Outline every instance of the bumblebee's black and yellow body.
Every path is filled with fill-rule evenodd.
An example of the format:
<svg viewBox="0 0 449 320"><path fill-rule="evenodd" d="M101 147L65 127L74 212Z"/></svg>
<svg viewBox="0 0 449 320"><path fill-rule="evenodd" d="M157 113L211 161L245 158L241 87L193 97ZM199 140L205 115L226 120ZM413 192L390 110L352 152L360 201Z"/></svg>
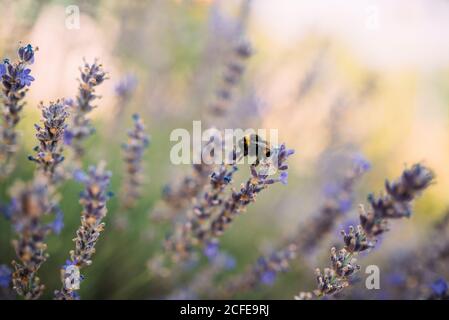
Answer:
<svg viewBox="0 0 449 320"><path fill-rule="evenodd" d="M256 134L249 134L244 137L241 142L240 148L243 152L243 157L256 157L255 165L257 166L261 159L268 158L271 154L271 150L268 142L262 139Z"/></svg>

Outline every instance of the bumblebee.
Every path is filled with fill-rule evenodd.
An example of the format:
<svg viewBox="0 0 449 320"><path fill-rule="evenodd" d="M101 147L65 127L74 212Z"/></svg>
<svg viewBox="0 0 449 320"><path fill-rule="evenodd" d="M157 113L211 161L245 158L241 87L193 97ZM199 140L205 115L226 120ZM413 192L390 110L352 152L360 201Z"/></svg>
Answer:
<svg viewBox="0 0 449 320"><path fill-rule="evenodd" d="M261 160L271 157L271 148L268 142L262 139L259 135L255 134L250 134L243 137L239 144L241 154L241 158L246 157L253 157L256 159L254 164L257 166Z"/></svg>

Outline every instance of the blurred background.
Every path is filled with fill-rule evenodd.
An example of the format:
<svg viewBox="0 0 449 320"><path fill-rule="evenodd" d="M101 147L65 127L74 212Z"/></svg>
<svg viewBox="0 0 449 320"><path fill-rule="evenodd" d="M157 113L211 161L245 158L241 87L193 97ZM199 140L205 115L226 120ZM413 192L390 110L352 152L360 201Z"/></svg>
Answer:
<svg viewBox="0 0 449 320"><path fill-rule="evenodd" d="M110 77L97 91L102 97L92 115L97 132L87 143L86 165L105 159L113 173L111 190L118 194L124 171L120 147L132 122L131 115L137 112L144 118L152 143L145 156L145 184L141 201L129 214L131 218L126 232L113 227L120 197L110 199L106 230L99 241L93 264L86 269L81 291L81 298L110 299L165 298L188 283L206 267L204 262L173 282L153 275L147 268L148 260L162 250L162 241L171 225L155 223L150 216L160 204L163 186L192 171L188 165L174 166L169 162L170 132L177 127L191 130L193 120L204 119L231 53L231 43L243 36L251 42L255 54L247 61L247 69L226 121L235 126L279 129L279 139L297 152L290 159L289 182L287 186L277 185L264 192L223 236L221 247L235 259L235 267L220 274L217 282L245 271L261 254L274 249L285 235L297 232L298 226L307 224L323 203L325 186L335 180L348 164L348 157L359 153L371 163L371 169L357 184L354 207L337 221L332 232L316 237L321 241L315 253L300 257L288 272L280 274L276 282L236 296L242 298L291 299L298 291L314 289L314 267L328 265L328 249L340 241L339 230L350 221L357 221L357 203L366 203L366 194L383 191L385 178L397 178L406 166L421 162L435 170L437 182L416 204L414 217L391 225L393 230L383 238L379 249L360 259L360 265L377 264L385 278L392 259L427 242L434 223L443 216L448 205L449 173L449 2L442 0L316 0L252 0L248 8L244 29L241 23L242 0L59 1L55 0L0 0L2 15L0 26L0 57L13 57L20 42L39 46L32 73L36 80L30 88L23 118L19 125L21 145L14 174L0 184L0 200L8 202L8 189L16 179L31 179L35 165L26 160L36 143L33 124L40 120L38 103L76 97L81 60L99 59ZM61 190L61 203L65 216L65 226L60 236L51 236L48 245L50 257L38 273L47 288L44 298L52 298L52 292L60 286L59 269L68 257L79 221L78 195L83 186L69 180ZM128 74L138 82L127 104L118 129L110 130L119 101L115 87ZM8 221L0 217L0 264L8 264L15 256L10 242L13 235ZM363 292L363 299L388 297L383 289ZM79 28L73 25L73 6L79 8ZM353 287L364 288L362 280ZM243 177L249 173L242 168Z"/></svg>

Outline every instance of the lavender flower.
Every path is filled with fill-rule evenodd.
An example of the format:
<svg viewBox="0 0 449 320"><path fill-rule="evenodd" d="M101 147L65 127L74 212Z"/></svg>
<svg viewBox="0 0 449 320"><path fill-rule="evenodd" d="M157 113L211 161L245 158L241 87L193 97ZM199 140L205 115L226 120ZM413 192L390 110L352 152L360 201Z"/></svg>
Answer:
<svg viewBox="0 0 449 320"><path fill-rule="evenodd" d="M12 63L8 59L4 59L0 64L1 100L3 106L2 110L3 124L0 130L0 176L6 176L13 168L13 163L11 163L11 158L16 151L17 147L17 133L15 128L20 120L20 114L25 104L23 100L25 97L29 87L34 79L31 75L31 71L27 66L31 65L34 61L34 55L35 49L30 45L18 48L18 60Z"/></svg>
<svg viewBox="0 0 449 320"><path fill-rule="evenodd" d="M17 79L19 82L21 86L30 86L32 81L34 81L35 80L33 76L30 75L31 71L31 70L27 68L28 69L24 69L17 73Z"/></svg>
<svg viewBox="0 0 449 320"><path fill-rule="evenodd" d="M105 163L100 163L97 167L91 166L88 171L88 178L84 181L85 189L81 194L80 202L83 207L81 215L81 225L76 232L75 245L75 250L70 251L70 256L69 265L75 266L78 271L82 268L91 265L92 261L92 257L95 252L95 246L102 231L105 225L103 221L107 213L106 203L110 196L108 190L111 174L109 171L105 171ZM70 274L67 273L67 264L61 271L63 285L60 291L55 291L55 299L72 300L78 297L76 292L77 288L69 285L72 279Z"/></svg>
<svg viewBox="0 0 449 320"><path fill-rule="evenodd" d="M214 166L208 164L204 163L193 165L193 174L188 176L184 177L180 183L175 183L174 186L166 186L163 191L163 199L173 210L170 212L164 212L162 213L170 219L180 209L190 205L191 201L202 191L204 187L208 185L210 174L214 171ZM232 92L241 79L244 71L244 61L251 56L252 52L251 46L249 42L242 39L233 49L233 57L227 67L227 69L223 77L223 84L216 93L216 98L210 109L214 115L223 116L229 108L232 100ZM249 10L249 1L244 1L242 5L238 31L242 32ZM157 218L161 216L161 214L157 214Z"/></svg>
<svg viewBox="0 0 449 320"><path fill-rule="evenodd" d="M96 60L91 64L84 62L84 66L80 70L80 82L76 99L76 103L74 104L72 122L67 132L65 141L71 145L74 150L76 159L80 160L84 153L84 148L82 144L84 140L94 133L94 129L86 116L96 107L92 104L95 99L99 98L99 96L95 94L95 88L103 82L107 78L107 74L103 70L102 64L101 66Z"/></svg>
<svg viewBox="0 0 449 320"><path fill-rule="evenodd" d="M234 54L227 66L226 65L226 70L223 76L223 82L221 87L216 92L216 101L212 104L211 109L214 115L223 116L228 110L233 96L233 92L240 81L245 70L245 62L252 54L252 49L250 43L242 38L233 49Z"/></svg>
<svg viewBox="0 0 449 320"><path fill-rule="evenodd" d="M0 66L0 78L1 78L7 73L7 69L4 63L1 63Z"/></svg>
<svg viewBox="0 0 449 320"><path fill-rule="evenodd" d="M376 237L388 230L388 220L401 218L410 216L412 212L411 207L411 202L424 190L431 184L434 178L434 174L427 168L417 163L409 169L406 169L398 180L391 183L387 179L386 184L386 194L377 198L373 195L368 196L368 200L372 206L367 212L361 205L360 224L357 228L350 227L349 233L342 231L345 247L338 251L334 248L331 249L331 264L330 268L325 268L323 274L318 268L316 271L316 277L318 286L314 293L318 297L332 295L339 292L349 285L349 281L353 275L357 272L360 267L355 264L355 256L359 253L370 249L374 247L376 243Z"/></svg>
<svg viewBox="0 0 449 320"><path fill-rule="evenodd" d="M211 173L212 166L205 164L196 164L192 166L193 171L192 175L185 176L180 182L174 183L170 185L165 186L163 190L162 197L166 203L170 205L176 212L180 209L191 203L192 199L196 197L198 194L209 181L209 177Z"/></svg>
<svg viewBox="0 0 449 320"><path fill-rule="evenodd" d="M61 232L64 226L64 215L62 211L58 209L56 211L55 218L49 225L53 232L57 235L59 235Z"/></svg>
<svg viewBox="0 0 449 320"><path fill-rule="evenodd" d="M211 241L205 245L203 252L206 257L210 260L212 260L217 257L217 256L219 253L219 243L216 241Z"/></svg>
<svg viewBox="0 0 449 320"><path fill-rule="evenodd" d="M59 100L55 103L51 103L47 108L43 104L39 105L42 109L43 125L41 126L36 124L35 127L37 131L36 136L39 142L39 145L35 147L36 155L34 156L29 156L29 160L36 162L38 165L38 169L42 172L53 182L62 176L60 173L58 177L57 169L64 159L62 152L62 140L66 126L65 121L68 116L67 107Z"/></svg>
<svg viewBox="0 0 449 320"><path fill-rule="evenodd" d="M39 298L44 289L37 275L38 270L48 257L45 241L47 236L51 231L51 227L43 222L45 216L52 214L58 210L57 206L52 201L47 183L47 179L42 176L36 176L34 180L28 184L16 184L11 191L12 200L11 211L11 221L18 238L12 242L15 249L17 257L19 261L13 261L14 272L12 276L13 280L13 287L17 293L27 299L35 299Z"/></svg>
<svg viewBox="0 0 449 320"><path fill-rule="evenodd" d="M153 220L160 221L174 220L180 213L184 213L184 209L187 209L190 205L208 185L210 176L215 166L202 161L200 164L193 164L192 168L193 170L192 174L184 176L180 182L175 182L165 186L162 193L162 198L167 208L159 208L153 211L152 216ZM207 143L210 143L214 140L211 140Z"/></svg>
<svg viewBox="0 0 449 320"><path fill-rule="evenodd" d="M4 265L0 265L0 287L7 288L11 284L12 274L12 270L7 266L3 264Z"/></svg>
<svg viewBox="0 0 449 320"><path fill-rule="evenodd" d="M220 207L223 203L223 192L227 186L232 182L232 176L237 170L236 166L222 165L210 175L210 186L204 191L203 195L193 207L193 210L189 214L188 221L175 227L175 234L167 240L166 245L167 249L174 254L173 259L176 261L189 259L195 244L198 240L202 240L203 234L202 228L214 213L216 209ZM210 241L208 245L214 244L218 246L217 241Z"/></svg>
<svg viewBox="0 0 449 320"><path fill-rule="evenodd" d="M234 190L229 198L224 202L222 211L219 214L211 223L209 228L202 237L207 238L214 238L220 236L238 214L245 210L248 205L256 200L257 194L268 187L268 186L281 181L282 178L278 177L271 177L268 171L272 169L271 164L270 163L268 168L265 167L259 168L255 165L250 166L251 177L241 187L239 191ZM288 169L287 158L294 153L294 151L286 148L283 143L279 148L275 148L271 153L276 159L274 161L277 169L282 173Z"/></svg>
<svg viewBox="0 0 449 320"><path fill-rule="evenodd" d="M125 111L131 100L132 96L136 89L138 82L136 76L133 74L125 74L115 85L114 90L116 97L116 101L114 109L113 121L110 127L111 133L118 129L122 122L122 118Z"/></svg>
<svg viewBox="0 0 449 320"><path fill-rule="evenodd" d="M135 89L137 84L137 78L132 74L127 74L116 84L115 89L115 93L122 99L123 99L127 100Z"/></svg>
<svg viewBox="0 0 449 320"><path fill-rule="evenodd" d="M448 285L446 281L442 278L439 278L431 284L432 295L431 295L430 299L437 300L435 299L442 300L449 300L449 296Z"/></svg>
<svg viewBox="0 0 449 320"><path fill-rule="evenodd" d="M138 114L133 115L134 128L128 132L128 142L123 145L124 161L126 165L125 173L126 172L125 180L123 186L122 199L122 203L125 208L132 208L140 195L140 187L142 183L142 173L143 169L142 164L144 151L149 146L149 138L146 134L144 124L142 119Z"/></svg>
<svg viewBox="0 0 449 320"><path fill-rule="evenodd" d="M259 258L258 262L254 268L253 273L260 282L267 285L272 285L274 282L278 273L288 270L290 260L292 260L296 255L296 247L292 244L287 250L283 250L275 252L268 257L269 258L263 257Z"/></svg>
<svg viewBox="0 0 449 320"><path fill-rule="evenodd" d="M35 51L31 45L29 44L27 45L19 48L18 51L18 55L21 61L22 61L29 64L33 64L34 62L34 57Z"/></svg>
<svg viewBox="0 0 449 320"><path fill-rule="evenodd" d="M195 247L199 244L204 247L219 240L217 239L239 214L245 210L248 205L256 200L256 195L269 186L283 180L282 173L288 169L287 158L295 152L286 148L284 144L278 147L273 147L270 152L271 157L258 165L254 164L250 166L250 170L251 176L241 187L239 191L233 189L231 193L227 198L223 198L223 192L226 186L231 183L233 174L238 168L234 165L223 165L219 167L218 171L212 173L210 180L211 184L200 199L199 203L195 204L192 212L187 222L180 224L175 230L175 234L168 239L166 243L166 248L172 255L172 260L176 262L188 259L190 258ZM280 172L278 176L273 176L273 170Z"/></svg>

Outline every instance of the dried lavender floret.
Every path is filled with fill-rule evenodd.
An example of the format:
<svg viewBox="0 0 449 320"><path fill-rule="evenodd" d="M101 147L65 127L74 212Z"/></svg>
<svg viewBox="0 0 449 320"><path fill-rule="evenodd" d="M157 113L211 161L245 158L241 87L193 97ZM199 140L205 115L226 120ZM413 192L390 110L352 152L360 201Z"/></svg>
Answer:
<svg viewBox="0 0 449 320"><path fill-rule="evenodd" d="M429 299L434 300L449 300L449 296L448 283L442 278L438 278L440 279L435 280L430 286L432 293Z"/></svg>
<svg viewBox="0 0 449 320"><path fill-rule="evenodd" d="M126 176L123 184L122 199L122 203L125 208L129 208L133 206L140 195L140 189L142 182L142 174L143 168L142 164L144 152L149 145L149 138L145 131L144 123L142 119L139 115L135 114L133 117L134 124L134 128L128 132L128 142L122 145L124 159Z"/></svg>
<svg viewBox="0 0 449 320"><path fill-rule="evenodd" d="M198 203L194 205L190 219L185 223L180 224L176 227L175 232L166 242L166 248L171 253L173 261L188 260L197 245L206 246L210 243L216 241L222 235L224 231L240 213L244 211L249 204L255 201L256 195L269 186L277 182L286 183L288 165L287 164L287 158L292 155L294 151L286 148L284 144L272 147L270 159L259 165L254 164L250 166L250 178L243 184L238 191L233 188L230 195L225 198L223 192L226 186L231 183L233 174L238 168L234 165L223 165L216 170L210 177L210 189L205 191L203 196ZM278 173L273 176L274 170Z"/></svg>
<svg viewBox="0 0 449 320"><path fill-rule="evenodd" d="M337 218L350 210L352 205L352 195L355 183L364 173L370 169L370 164L362 156L356 155L352 164L341 181L336 185L326 190L326 200L320 209L318 216L313 218L310 223L305 223L303 227L299 228L297 234L293 237L288 238L274 254L267 256L260 257L256 263L245 272L231 279L222 291L228 296L250 290L254 290L260 283L270 284L275 281L278 272L270 269L265 272L262 277L257 277L258 272L254 272L260 267L260 261L272 261L278 255L283 255L286 259L282 259L283 271L288 269L291 262L296 255L310 252L313 247L317 245L318 241L316 234L322 235L328 233ZM300 297L305 298L309 296L305 293Z"/></svg>
<svg viewBox="0 0 449 320"><path fill-rule="evenodd" d="M396 219L410 216L411 212L411 202L425 189L434 181L434 173L429 169L417 163L409 169L405 170L399 179L392 183L387 182L386 185L387 194L377 199L371 195L367 198L372 206L366 211L361 205L360 221L360 225L355 228L351 226L349 232L350 233L342 232L345 247L338 252L333 248L331 252L331 268L326 268L323 275L317 268L317 277L318 287L314 292L317 297L332 295L339 292L348 285L351 277L360 268L355 263L354 258L356 254L370 249L374 247L377 240L377 236L388 231L387 223L389 219Z"/></svg>
<svg viewBox="0 0 449 320"><path fill-rule="evenodd" d="M111 195L108 189L111 176L110 172L105 170L105 163L100 163L97 167L91 166L88 171L85 179L83 180L85 187L84 191L80 194L80 203L83 208L81 215L81 225L76 232L76 236L74 239L75 245L75 249L70 252L70 260L65 264L61 270L61 276L63 285L60 291L55 291L55 299L73 300L79 298L76 291L79 290L79 283L75 286L70 286L73 282L72 274L65 271L69 270L79 274L80 269L85 267L91 265L93 255L95 252L95 246L105 225L103 221L107 213L106 203ZM81 274L76 281L80 281L82 277Z"/></svg>
<svg viewBox="0 0 449 320"><path fill-rule="evenodd" d="M94 129L90 121L86 116L96 107L92 103L99 97L95 92L96 87L102 83L107 79L107 73L103 70L103 66L96 60L91 64L84 62L84 66L80 68L80 77L77 97L72 109L72 121L69 127L66 131L65 138L66 143L72 147L75 153L75 159L79 161L85 152L83 144L84 140L93 134Z"/></svg>
<svg viewBox="0 0 449 320"><path fill-rule="evenodd" d="M11 160L17 149L17 139L18 135L16 131L16 127L21 118L21 112L25 104L23 101L25 97L29 87L34 79L28 66L34 62L35 49L29 44L18 49L18 61L12 62L5 58L0 65L0 78L2 113L3 122L0 128L0 176L6 176L13 168L13 164Z"/></svg>
<svg viewBox="0 0 449 320"><path fill-rule="evenodd" d="M202 197L194 205L186 222L176 227L175 234L166 241L166 248L170 250L173 254L174 261L188 259L194 247L198 241L207 241L204 237L206 234L203 227L213 214L223 203L223 193L225 189L232 181L232 176L238 170L235 165L223 165L211 174L209 188L205 190Z"/></svg>
<svg viewBox="0 0 449 320"><path fill-rule="evenodd" d="M12 201L10 206L11 214L11 221L18 238L13 243L18 261L13 261L13 287L15 291L26 299L36 299L40 297L44 289L37 274L38 270L48 257L46 250L47 246L45 242L48 235L52 230L51 226L43 221L45 216L57 213L59 209L52 199L46 177L38 174L33 181L27 184L18 183L12 188L11 193Z"/></svg>
<svg viewBox="0 0 449 320"><path fill-rule="evenodd" d="M7 288L11 284L12 276L12 270L6 265L2 264L1 266L0 264L0 287Z"/></svg>
<svg viewBox="0 0 449 320"><path fill-rule="evenodd" d="M34 148L36 154L33 156L29 156L29 160L36 162L39 170L53 182L61 178L61 172L57 172L59 165L63 162L64 158L62 154L62 147L64 131L66 128L66 120L68 116L67 108L63 102L58 100L56 103L52 103L48 106L40 105L42 112L42 125L35 124L36 132L36 136L40 144Z"/></svg>
<svg viewBox="0 0 449 320"><path fill-rule="evenodd" d="M255 201L257 194L271 185L277 182L285 182L285 175L282 174L288 169L287 158L295 152L287 147L283 144L278 147L274 147L271 153L275 159L275 161L264 168L263 165L259 168L255 165L251 165L250 168L251 176L241 187L239 191L233 190L229 198L224 203L221 211L216 218L212 220L208 229L206 232L207 236L204 238L215 238L221 235L224 231L231 223L235 217L245 210L248 205ZM270 176L272 165L274 165L279 174L278 176Z"/></svg>
<svg viewBox="0 0 449 320"><path fill-rule="evenodd" d="M222 116L227 112L233 99L234 92L244 73L246 60L252 55L253 51L249 42L244 39L240 39L232 50L234 54L226 66L226 69L222 78L222 84L216 92L216 101L211 105L211 110L215 115Z"/></svg>

